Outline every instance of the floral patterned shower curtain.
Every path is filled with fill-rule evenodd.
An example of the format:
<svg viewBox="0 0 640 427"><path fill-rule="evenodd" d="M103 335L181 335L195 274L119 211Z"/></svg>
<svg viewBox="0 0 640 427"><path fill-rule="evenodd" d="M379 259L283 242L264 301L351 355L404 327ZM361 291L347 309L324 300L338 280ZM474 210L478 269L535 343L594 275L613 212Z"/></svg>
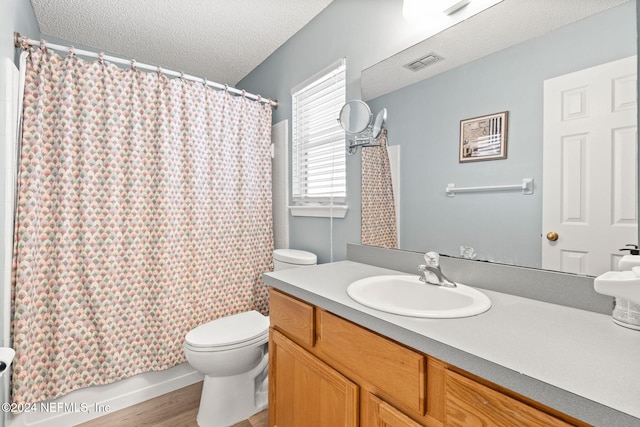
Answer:
<svg viewBox="0 0 640 427"><path fill-rule="evenodd" d="M15 240L13 298L13 345L17 352L13 372L13 402L33 402L50 399L82 387L108 383L140 373L166 369L186 361L182 347L185 334L193 327L218 317L252 309L267 313L267 291L259 276L269 269L273 245L271 211L270 106L181 79L169 79L165 75L120 68L101 60L89 62L70 54L65 57L40 47L31 51L27 65Z"/></svg>
<svg viewBox="0 0 640 427"><path fill-rule="evenodd" d="M390 164L387 146L387 132L385 129L377 141L380 145L378 147L362 148L361 179L361 244L393 249L398 248L395 206Z"/></svg>

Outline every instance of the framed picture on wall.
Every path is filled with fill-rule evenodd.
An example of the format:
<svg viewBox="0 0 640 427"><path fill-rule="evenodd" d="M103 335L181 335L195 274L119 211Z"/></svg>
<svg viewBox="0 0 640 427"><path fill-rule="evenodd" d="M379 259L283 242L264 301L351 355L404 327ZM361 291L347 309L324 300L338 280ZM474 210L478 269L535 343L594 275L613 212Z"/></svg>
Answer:
<svg viewBox="0 0 640 427"><path fill-rule="evenodd" d="M507 159L507 133L508 111L498 113L462 120L460 122L460 135L459 162L465 162L486 160Z"/></svg>

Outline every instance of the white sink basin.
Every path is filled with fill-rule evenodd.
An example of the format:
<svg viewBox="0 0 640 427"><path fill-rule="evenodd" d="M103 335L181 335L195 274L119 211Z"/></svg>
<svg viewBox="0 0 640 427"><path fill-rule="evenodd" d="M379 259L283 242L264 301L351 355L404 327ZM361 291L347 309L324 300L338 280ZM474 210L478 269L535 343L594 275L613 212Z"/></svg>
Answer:
<svg viewBox="0 0 640 427"><path fill-rule="evenodd" d="M457 284L456 288L451 288L427 284L419 280L419 276L403 275L386 275L384 276L375 276L355 281L348 286L347 293L355 301L365 306L390 313L413 317L432 318L455 318L473 316L487 311L491 306L491 301L486 295L475 289L465 285Z"/></svg>

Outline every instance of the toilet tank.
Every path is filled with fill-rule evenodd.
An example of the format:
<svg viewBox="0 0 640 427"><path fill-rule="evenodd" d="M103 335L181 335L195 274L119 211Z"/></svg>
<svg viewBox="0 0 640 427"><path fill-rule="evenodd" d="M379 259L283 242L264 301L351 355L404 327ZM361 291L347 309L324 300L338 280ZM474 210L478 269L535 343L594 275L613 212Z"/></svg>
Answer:
<svg viewBox="0 0 640 427"><path fill-rule="evenodd" d="M276 249L273 253L273 257L274 271L305 266L317 265L317 256L313 253L301 250L289 249Z"/></svg>

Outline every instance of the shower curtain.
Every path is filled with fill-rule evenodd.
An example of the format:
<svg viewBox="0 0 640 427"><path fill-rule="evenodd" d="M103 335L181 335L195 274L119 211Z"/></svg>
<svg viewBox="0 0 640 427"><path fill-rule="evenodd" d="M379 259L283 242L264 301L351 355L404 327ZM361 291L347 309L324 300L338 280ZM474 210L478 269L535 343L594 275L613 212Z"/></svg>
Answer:
<svg viewBox="0 0 640 427"><path fill-rule="evenodd" d="M267 313L267 291L259 275L270 268L273 245L271 207L270 106L178 78L117 67L101 59L90 63L70 53L64 57L44 48L32 49L27 64L15 231L12 335L16 356L13 373L13 401L25 403L51 399L82 387L109 383L135 374L166 369L185 361L182 347L185 334L198 325L218 317L253 309Z"/></svg>
<svg viewBox="0 0 640 427"><path fill-rule="evenodd" d="M391 175L391 170L387 146L387 132L385 129L377 141L380 145L376 147L367 147L362 149L361 177L361 244L393 249L397 249L398 245L394 196Z"/></svg>

